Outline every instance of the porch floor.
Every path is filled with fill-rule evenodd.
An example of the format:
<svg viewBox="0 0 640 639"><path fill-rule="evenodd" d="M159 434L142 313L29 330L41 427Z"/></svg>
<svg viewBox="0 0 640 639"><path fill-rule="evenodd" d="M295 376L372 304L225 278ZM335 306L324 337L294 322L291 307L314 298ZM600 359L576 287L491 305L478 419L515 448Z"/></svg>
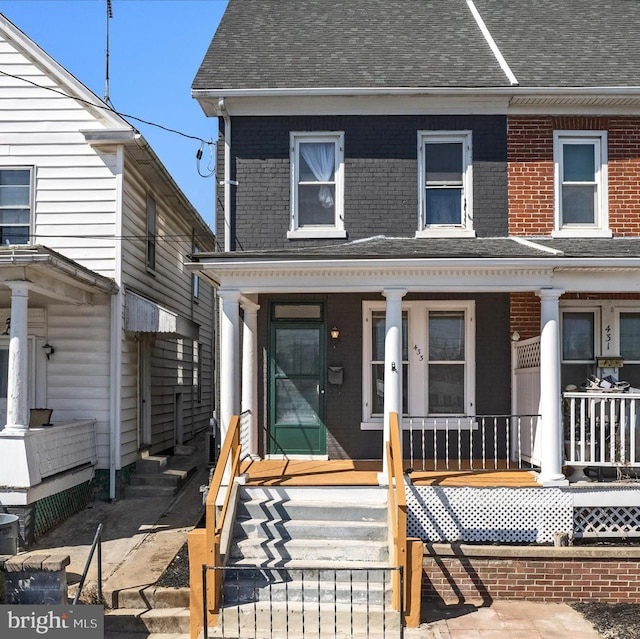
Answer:
<svg viewBox="0 0 640 639"><path fill-rule="evenodd" d="M283 459L281 460L258 460L246 461L241 464L241 472L247 475L247 485L254 486L378 486L378 475L382 472L382 460L332 460L316 461ZM414 470L410 475L412 483L419 486L437 485L444 486L503 487L541 487L535 480L535 473L529 470L507 468L495 470ZM406 469L412 467L409 461L402 466Z"/></svg>

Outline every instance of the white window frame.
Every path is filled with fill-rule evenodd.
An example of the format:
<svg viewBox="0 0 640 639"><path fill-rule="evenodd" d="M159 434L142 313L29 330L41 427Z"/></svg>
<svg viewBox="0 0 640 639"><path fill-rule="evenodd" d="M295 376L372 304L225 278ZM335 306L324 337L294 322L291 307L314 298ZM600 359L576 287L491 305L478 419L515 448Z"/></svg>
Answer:
<svg viewBox="0 0 640 639"><path fill-rule="evenodd" d="M344 227L344 132L319 131L315 132L290 132L290 199L291 203L290 224L287 234L287 239L315 239L346 238L347 234ZM299 227L298 218L298 199L299 147L301 142L317 142L322 143L333 142L335 146L335 217L333 225L323 225Z"/></svg>
<svg viewBox="0 0 640 639"><path fill-rule="evenodd" d="M5 171L29 171L29 205L28 239L27 244L34 244L35 213L35 191L34 180L35 170L33 166L9 165L4 165L0 164L0 170ZM26 225L0 225L1 226L18 226L22 227Z"/></svg>
<svg viewBox="0 0 640 639"><path fill-rule="evenodd" d="M471 130L451 131L418 131L418 225L415 237L475 237L475 232L473 228L473 181L472 134ZM462 176L462 182L461 223L453 225L426 225L426 144L461 143L463 151L462 163L463 167Z"/></svg>
<svg viewBox="0 0 640 639"><path fill-rule="evenodd" d="M428 372L427 320L429 311L464 311L465 318L465 417L475 416L475 352L475 302L471 300L416 300L402 303L402 312L408 315L408 415L403 415L403 428L409 428L411 418L428 417L427 428L447 428L447 422L455 423L457 429L460 415L454 414L427 414L428 395L425 391ZM383 312L387 309L385 301L364 301L362 305L363 334L362 387L362 430L382 430L383 415L371 414L370 400L372 389L371 364L372 360L371 321L373 312ZM472 419L462 420L462 428L474 428L474 423Z"/></svg>
<svg viewBox="0 0 640 639"><path fill-rule="evenodd" d="M554 174L554 229L551 236L558 237L611 237L612 233L609 227L608 202L607 131L598 131L556 130L553 134ZM562 201L563 149L565 144L592 144L595 149L595 173L596 199L593 224L562 224Z"/></svg>

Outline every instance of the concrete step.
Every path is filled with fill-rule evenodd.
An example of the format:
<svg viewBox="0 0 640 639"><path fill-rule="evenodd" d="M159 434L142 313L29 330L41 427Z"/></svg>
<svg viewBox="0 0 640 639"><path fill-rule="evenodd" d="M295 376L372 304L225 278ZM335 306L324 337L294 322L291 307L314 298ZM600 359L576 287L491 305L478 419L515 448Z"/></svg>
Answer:
<svg viewBox="0 0 640 639"><path fill-rule="evenodd" d="M169 466L169 456L163 455L147 455L136 461L136 474L151 473L157 473L166 470Z"/></svg>
<svg viewBox="0 0 640 639"><path fill-rule="evenodd" d="M176 588L150 586L144 589L136 588L132 588L119 590L117 594L117 604L119 608L126 608L130 609L135 608L148 608L159 609L189 607L190 601L190 591L188 587Z"/></svg>
<svg viewBox="0 0 640 639"><path fill-rule="evenodd" d="M337 486L304 487L292 486L242 486L239 494L242 501L256 500L260 501L295 502L302 502L323 503L329 505L339 504L356 506L365 504L372 506L386 506L388 497L388 489L379 487Z"/></svg>
<svg viewBox="0 0 640 639"><path fill-rule="evenodd" d="M234 541L230 551L230 557L234 559L253 559L257 565L263 565L267 562L296 560L305 561L326 561L338 564L346 560L369 561L378 564L385 564L388 559L388 543L380 541L369 541L365 543L359 540L331 540L331 544L325 539L294 539L284 540L276 538L267 540L245 539Z"/></svg>
<svg viewBox="0 0 640 639"><path fill-rule="evenodd" d="M152 633L190 633L190 617L189 608L178 608L150 609L132 609L120 608L107 611L105 615L105 632Z"/></svg>
<svg viewBox="0 0 640 639"><path fill-rule="evenodd" d="M168 486L179 486L183 484L190 475L189 471L170 468L160 473L151 473L135 474L130 477L130 485L145 485Z"/></svg>
<svg viewBox="0 0 640 639"><path fill-rule="evenodd" d="M260 541L278 538L286 541L292 539L316 539L320 537L325 540L385 541L387 537L387 527L385 522L379 522L307 520L288 520L276 519L265 521L253 520L237 521L234 530L234 539L238 540L245 539Z"/></svg>
<svg viewBox="0 0 640 639"><path fill-rule="evenodd" d="M274 637L304 637L341 639L362 638L390 639L399 637L400 629L400 615L389 607L334 604L304 604L290 601L288 605L276 602L270 603L259 602L224 608L221 612L216 626L208 629L208 637L223 637L227 639L243 639L247 637L254 639L270 639Z"/></svg>
<svg viewBox="0 0 640 639"><path fill-rule="evenodd" d="M173 496L179 491L178 487L174 486L135 485L130 485L125 487L124 492L124 499L141 498L147 498L161 496Z"/></svg>
<svg viewBox="0 0 640 639"><path fill-rule="evenodd" d="M334 522L340 522L345 520L345 512L348 513L348 519L352 521L369 522L385 522L387 515L386 505L364 504L327 503L318 501L284 500L275 499L266 500L257 498L246 501L239 501L237 509L237 518L241 521L249 519L263 519L268 515L273 519L308 520L322 520Z"/></svg>

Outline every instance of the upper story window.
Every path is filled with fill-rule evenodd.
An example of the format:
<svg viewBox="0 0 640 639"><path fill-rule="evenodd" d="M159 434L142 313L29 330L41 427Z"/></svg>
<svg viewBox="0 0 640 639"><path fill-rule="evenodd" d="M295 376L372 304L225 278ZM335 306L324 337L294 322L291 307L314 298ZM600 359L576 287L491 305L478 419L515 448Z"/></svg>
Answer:
<svg viewBox="0 0 640 639"><path fill-rule="evenodd" d="M473 235L472 188L472 166L471 131L450 132L420 131L418 136L419 182L419 211L418 236Z"/></svg>
<svg viewBox="0 0 640 639"><path fill-rule="evenodd" d="M554 136L555 197L555 215L554 236L611 236L608 226L607 193L607 136L606 132L574 131L555 131Z"/></svg>
<svg viewBox="0 0 640 639"><path fill-rule="evenodd" d="M146 215L146 253L147 267L152 270L155 270L156 266L156 249L157 227L156 200L151 196L147 196Z"/></svg>
<svg viewBox="0 0 640 639"><path fill-rule="evenodd" d="M343 215L343 184L344 134L340 132L313 132L305 133L293 132L291 136L290 160L291 164L291 223L287 237L292 238L346 238Z"/></svg>
<svg viewBox="0 0 640 639"><path fill-rule="evenodd" d="M30 244L31 205L31 170L27 168L2 168L0 172L0 242L4 245Z"/></svg>

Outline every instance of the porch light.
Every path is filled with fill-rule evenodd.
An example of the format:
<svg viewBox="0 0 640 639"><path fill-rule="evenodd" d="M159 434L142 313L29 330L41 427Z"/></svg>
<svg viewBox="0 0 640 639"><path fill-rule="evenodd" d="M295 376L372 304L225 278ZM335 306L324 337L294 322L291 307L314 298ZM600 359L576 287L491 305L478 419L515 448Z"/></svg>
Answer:
<svg viewBox="0 0 640 639"><path fill-rule="evenodd" d="M47 360L49 360L51 355L54 354L55 350L53 346L51 346L47 341L42 347L43 350L47 358Z"/></svg>
<svg viewBox="0 0 640 639"><path fill-rule="evenodd" d="M334 325L330 330L330 334L331 338L334 342L339 340L340 336L340 332L338 328Z"/></svg>

